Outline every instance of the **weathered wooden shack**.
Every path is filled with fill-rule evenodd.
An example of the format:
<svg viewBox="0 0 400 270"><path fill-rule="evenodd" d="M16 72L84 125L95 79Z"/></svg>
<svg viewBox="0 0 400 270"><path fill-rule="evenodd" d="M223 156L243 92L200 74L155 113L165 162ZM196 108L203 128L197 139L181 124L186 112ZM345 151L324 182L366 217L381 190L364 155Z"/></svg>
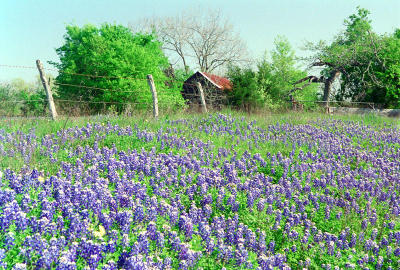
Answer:
<svg viewBox="0 0 400 270"><path fill-rule="evenodd" d="M232 91L232 85L230 81L226 78L204 72L198 71L191 76L184 82L182 91L181 92L183 97L186 101L189 106L200 106L201 103L199 90L196 85L196 81L200 83L203 89L205 101L208 108L221 108L221 106L227 104L227 95L229 91Z"/></svg>

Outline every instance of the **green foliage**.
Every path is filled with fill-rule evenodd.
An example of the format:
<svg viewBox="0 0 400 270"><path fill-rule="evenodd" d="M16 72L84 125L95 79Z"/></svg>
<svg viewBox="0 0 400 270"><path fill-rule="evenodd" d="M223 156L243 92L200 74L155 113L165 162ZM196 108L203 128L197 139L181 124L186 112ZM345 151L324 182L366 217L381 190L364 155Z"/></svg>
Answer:
<svg viewBox="0 0 400 270"><path fill-rule="evenodd" d="M1 84L0 85L0 99L2 102L2 106L0 110L2 116L3 115L14 115L17 113L16 106L11 102L14 98L16 94L12 92L12 88L10 84L3 83Z"/></svg>
<svg viewBox="0 0 400 270"><path fill-rule="evenodd" d="M367 17L371 14L369 10L357 7L357 13L349 16L348 19L345 19L344 24L346 28L345 32L343 35L343 43L349 45L361 39L363 39L367 36L369 31L372 29L371 24L372 21Z"/></svg>
<svg viewBox="0 0 400 270"><path fill-rule="evenodd" d="M166 81L165 80L165 84L168 88L169 89L165 91L167 95L169 91L170 92L179 93L172 96L165 95L167 96L163 98L163 99L162 103L166 103L167 107L171 109L172 104L175 104L174 109L181 109L186 107L187 106L180 93L183 88L183 84L186 79L195 72L188 68L188 66L186 70L184 69L174 69L170 67L168 77ZM167 102L165 102L165 99L167 99ZM159 101L160 103L160 98Z"/></svg>
<svg viewBox="0 0 400 270"><path fill-rule="evenodd" d="M312 65L324 67L321 74L327 78L329 73L333 70L337 70L341 72L340 85L340 89L334 94L336 100L347 100L379 103L386 107L400 107L399 87L400 89L399 77L400 53L400 44L398 30L392 35L378 35L372 31L371 21L369 18L370 12L364 8L357 7L357 11L348 17L344 22L345 28L343 32L337 35L331 44L327 44L321 41L316 44L308 44L307 46L314 54L310 61Z"/></svg>
<svg viewBox="0 0 400 270"><path fill-rule="evenodd" d="M228 76L234 86L234 90L229 93L229 97L231 105L237 106L237 107L248 110L252 107L262 106L265 98L264 93L261 88L258 87L257 82L257 74L249 68L242 69L237 66L230 66L228 72Z"/></svg>
<svg viewBox="0 0 400 270"><path fill-rule="evenodd" d="M21 115L24 116L34 116L43 115L46 110L47 99L44 91L41 85L39 80L35 83L28 83L22 79L18 78L19 79L15 79L9 83L4 83L0 84L0 100L3 101L0 110L0 115L15 116Z"/></svg>
<svg viewBox="0 0 400 270"><path fill-rule="evenodd" d="M115 105L118 112L122 112L127 107L123 103L132 103L133 108L145 109L151 108L152 98L146 79L146 74L152 74L157 90L161 106L173 107L182 105L183 101L178 91L174 89L169 89L165 83L167 77L162 71L168 67L168 60L161 50L161 45L152 34L131 33L129 29L120 25L103 24L100 28L92 25L86 25L81 28L77 26L70 25L66 27L67 32L64 37L64 45L55 50L60 58L60 63L51 63L61 71L56 79L57 83L99 88L104 89L97 89L60 85L57 94L60 99L80 100L90 102L98 102L89 104L92 111L97 112L104 108L104 104L96 104L100 102L108 102ZM78 76L71 73L93 75L97 76Z"/></svg>
<svg viewBox="0 0 400 270"><path fill-rule="evenodd" d="M384 87L386 91L385 96L385 101L389 107L400 108L400 29L396 29L393 35L385 38L384 41L384 46L380 53L385 62L385 69L377 73L377 77L381 80Z"/></svg>
<svg viewBox="0 0 400 270"><path fill-rule="evenodd" d="M380 43L379 36L372 32L371 21L368 17L370 11L357 7L357 14L352 14L344 22L346 29L344 33L338 36L329 48L330 60L337 66L343 69L342 73L341 87L336 96L338 100L351 99L354 101L366 101L383 102L384 94L382 95L381 91L377 91L371 82L377 71L379 60L374 53L376 42Z"/></svg>
<svg viewBox="0 0 400 270"><path fill-rule="evenodd" d="M259 78L259 83L266 93L270 95L273 101L281 105L285 104L288 100L289 91L293 88L293 83L298 80L308 75L306 72L301 70L297 65L294 49L291 46L286 37L279 36L274 40L275 48L271 53L271 59L270 63L265 57L258 65L259 74L263 74ZM312 101L317 99L317 95L318 89L316 85L310 85L300 91L295 92L294 96L296 100L303 100Z"/></svg>
<svg viewBox="0 0 400 270"><path fill-rule="evenodd" d="M351 15L352 21L345 33L347 43L344 46L343 50L347 50L349 55L354 50L356 53L353 65L345 67L345 75L342 80L342 90L338 93L344 95L339 98L350 98L355 101L363 101L380 103L387 107L399 107L400 103L399 90L400 44L400 40L395 34L391 35L379 35L371 31L370 22L366 16L370 13L362 9L358 9L358 16Z"/></svg>
<svg viewBox="0 0 400 270"><path fill-rule="evenodd" d="M172 79L171 77L171 81L173 88L180 89L182 89L183 84L188 78L190 76L196 72L192 70L187 67L187 70L183 69L174 69Z"/></svg>
<svg viewBox="0 0 400 270"><path fill-rule="evenodd" d="M46 112L47 104L47 97L43 89L38 90L40 91L36 91L32 93L26 92L20 92L18 96L20 100L21 99L24 100L21 107L21 111L24 116L35 116L42 115Z"/></svg>
<svg viewBox="0 0 400 270"><path fill-rule="evenodd" d="M296 66L296 61L295 52L286 38L279 35L275 40L275 48L271 53L270 59L265 55L257 64L257 71L253 71L249 68L245 69L236 66L229 69L228 76L231 80L234 86L234 90L232 96L233 104L238 105L246 104L253 105L262 105L270 109L276 109L281 107L287 105L289 92L293 87L294 82L306 76L308 74ZM294 94L296 100L305 100L312 101L317 99L317 95L318 89L316 85L310 85L299 91Z"/></svg>

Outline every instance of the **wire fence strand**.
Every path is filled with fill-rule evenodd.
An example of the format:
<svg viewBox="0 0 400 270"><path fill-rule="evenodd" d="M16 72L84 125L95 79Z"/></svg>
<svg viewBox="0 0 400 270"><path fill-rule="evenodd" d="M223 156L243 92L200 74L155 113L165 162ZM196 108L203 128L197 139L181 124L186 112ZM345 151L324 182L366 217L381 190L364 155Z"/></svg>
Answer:
<svg viewBox="0 0 400 270"><path fill-rule="evenodd" d="M0 67L11 68L15 68L30 69L37 69L37 67L30 66L14 65L0 64Z"/></svg>
<svg viewBox="0 0 400 270"><path fill-rule="evenodd" d="M150 106L153 102L150 89L142 89L139 87L135 89L106 88L81 84L77 84L65 82L56 82L53 84L60 87L73 87L91 90L100 90L106 93L110 92L118 94L132 93L134 98L132 101L113 101L81 100L83 99L75 100L69 99L55 98L54 102L61 104L71 103L72 104L86 104L121 105L142 105ZM165 79L152 79L157 82L162 82L163 85L159 87L158 95L161 99L158 103L163 106L168 104L171 100L162 100L163 94L174 93L179 93L186 104L200 104L201 96L196 84L178 80L167 76ZM349 105L362 106L366 106L373 109L379 108L381 104L369 102L335 101L298 100L288 101L288 105L302 104L306 107L306 104L312 104L316 107L327 104L345 107ZM67 74L73 76L78 76L91 78L114 79L125 80L148 81L148 78L128 76L111 76L105 75L77 73L65 71L55 68L43 68L44 70L55 71L61 74ZM206 100L207 106L219 105L224 103L228 104L227 94L221 95L220 89L215 90L204 94ZM25 100L0 100L0 104L7 103L20 103L31 104L37 102L48 102L48 99L35 99L31 100L27 99ZM0 68L38 69L36 66L12 65L0 64ZM144 97L144 93L148 93L148 98ZM175 101L172 97L172 107ZM177 85L182 88L177 89Z"/></svg>
<svg viewBox="0 0 400 270"><path fill-rule="evenodd" d="M126 90L116 89L106 88L96 87L81 85L70 84L64 83L54 83L55 85L64 86L74 87L81 88L97 90L110 91L118 91L118 93L137 93L140 91L136 90Z"/></svg>
<svg viewBox="0 0 400 270"><path fill-rule="evenodd" d="M7 103L23 103L27 102L25 103L32 102L43 102L43 101L47 102L47 99L43 99L31 100L27 99L29 100L0 100L0 103L4 102Z"/></svg>
<svg viewBox="0 0 400 270"><path fill-rule="evenodd" d="M53 68L43 67L44 70L54 71L60 73L69 74L67 75L79 76L95 78L114 79L136 80L141 81L148 81L148 79L147 78L143 78L128 76L118 76L100 75L88 74L69 72L58 69ZM170 82L197 87L195 84L187 83L184 82L167 76L166 79L152 79L156 82L169 83L172 83ZM32 66L14 65L0 64L0 67L11 68L35 69L38 67Z"/></svg>
<svg viewBox="0 0 400 270"><path fill-rule="evenodd" d="M83 85L70 84L66 83L57 83L57 82L53 84L55 85L64 86L81 88L97 90L110 91L121 93L138 93L138 92L142 93L145 91L149 91L148 89L146 90L142 89L130 90L117 89L107 88L96 87ZM183 90L179 89L167 88L166 91L181 91ZM184 85L191 85L193 84L188 84L184 83Z"/></svg>

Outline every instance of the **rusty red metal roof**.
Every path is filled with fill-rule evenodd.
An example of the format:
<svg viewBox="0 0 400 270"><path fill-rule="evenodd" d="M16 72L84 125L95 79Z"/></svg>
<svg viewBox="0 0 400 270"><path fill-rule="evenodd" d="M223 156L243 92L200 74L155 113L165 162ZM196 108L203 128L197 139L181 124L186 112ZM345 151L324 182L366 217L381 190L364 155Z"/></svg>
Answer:
<svg viewBox="0 0 400 270"><path fill-rule="evenodd" d="M204 72L200 72L202 75L208 79L218 87L219 89L224 90L232 90L232 85L229 79L212 74Z"/></svg>

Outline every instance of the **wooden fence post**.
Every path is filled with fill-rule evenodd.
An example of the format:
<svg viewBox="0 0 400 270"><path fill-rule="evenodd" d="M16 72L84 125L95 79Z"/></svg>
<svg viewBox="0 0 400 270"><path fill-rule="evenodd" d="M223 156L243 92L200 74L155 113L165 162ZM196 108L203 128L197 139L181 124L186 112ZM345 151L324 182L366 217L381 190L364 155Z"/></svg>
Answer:
<svg viewBox="0 0 400 270"><path fill-rule="evenodd" d="M48 83L44 73L42 63L39 61L41 60L36 60L36 64L38 69L43 86L45 90L49 105L49 109L51 113L53 121L54 119L55 121L58 116L56 110L56 109L53 98L51 89L49 83Z"/></svg>
<svg viewBox="0 0 400 270"><path fill-rule="evenodd" d="M153 78L151 74L149 74L148 76L147 74L147 79L150 89L152 93L153 105L153 117L156 118L158 117L158 100L157 93Z"/></svg>
<svg viewBox="0 0 400 270"><path fill-rule="evenodd" d="M325 112L326 114L330 114L330 108L329 101L328 99L325 103Z"/></svg>
<svg viewBox="0 0 400 270"><path fill-rule="evenodd" d="M196 82L196 85L199 91L200 95L201 102L202 108L203 113L207 113L208 111L206 105L205 99L204 97L204 93L201 85L200 82Z"/></svg>

